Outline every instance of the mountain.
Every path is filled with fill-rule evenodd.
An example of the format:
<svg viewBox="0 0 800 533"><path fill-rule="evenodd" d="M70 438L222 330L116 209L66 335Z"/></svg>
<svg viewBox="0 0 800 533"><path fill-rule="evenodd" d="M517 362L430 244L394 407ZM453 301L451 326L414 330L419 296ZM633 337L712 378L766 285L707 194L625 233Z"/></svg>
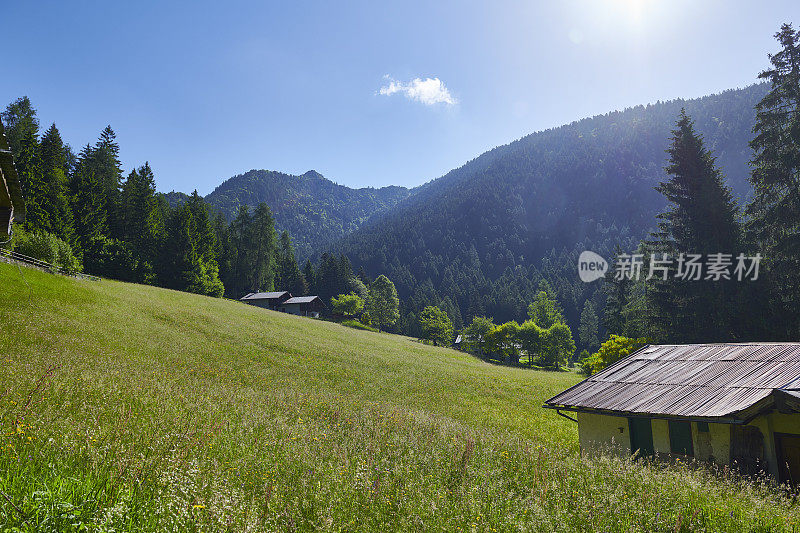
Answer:
<svg viewBox="0 0 800 533"><path fill-rule="evenodd" d="M271 208L278 229L288 231L294 243L298 258L304 258L328 246L338 239L356 230L368 219L375 214L390 208L409 195L410 191L403 187L395 186L353 189L333 182L312 170L298 176L268 170L252 170L226 180L204 199L211 205L220 210L229 222L235 217L240 205L255 206L263 201ZM171 192L164 195L170 204L182 203L188 197L182 193Z"/></svg>
<svg viewBox="0 0 800 533"><path fill-rule="evenodd" d="M603 302L595 284L580 283L575 272L579 252L589 248L610 259L615 243L630 251L655 225L655 216L666 203L653 187L663 178L668 140L681 108L685 108L716 158L736 196L742 201L751 193L747 180L755 105L768 90L763 84L696 99L663 102L616 111L533 134L490 151L418 189L406 199L337 243L331 250L347 254L356 268L363 266L368 275L386 274L394 281L405 306L401 327L412 334L416 313L425 305L440 303L457 323L484 312L498 320L521 319L543 278L549 282L559 296L571 325L576 326L586 299L601 307Z"/></svg>

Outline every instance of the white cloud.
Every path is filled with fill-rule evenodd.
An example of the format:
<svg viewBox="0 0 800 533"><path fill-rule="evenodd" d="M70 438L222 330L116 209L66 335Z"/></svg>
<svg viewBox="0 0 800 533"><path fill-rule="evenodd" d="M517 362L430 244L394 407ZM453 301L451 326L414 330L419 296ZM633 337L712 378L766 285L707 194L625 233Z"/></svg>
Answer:
<svg viewBox="0 0 800 533"><path fill-rule="evenodd" d="M396 80L386 74L384 78L388 83L383 86L379 89L379 94L388 96L399 93L411 100L420 102L426 105L433 105L441 103L448 105L453 105L457 104L457 100L450 92L439 78L416 78L409 82L404 82Z"/></svg>

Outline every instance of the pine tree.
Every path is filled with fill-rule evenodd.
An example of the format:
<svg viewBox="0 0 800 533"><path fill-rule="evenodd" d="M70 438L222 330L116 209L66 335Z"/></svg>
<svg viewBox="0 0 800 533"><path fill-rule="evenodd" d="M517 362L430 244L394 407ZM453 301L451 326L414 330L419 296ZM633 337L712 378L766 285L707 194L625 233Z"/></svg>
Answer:
<svg viewBox="0 0 800 533"><path fill-rule="evenodd" d="M75 170L70 183L71 194L74 200L73 212L74 216L74 224L77 237L81 249L88 250L91 241L99 237L108 235L107 215L102 183L93 169L91 163L95 149L88 144L79 154Z"/></svg>
<svg viewBox="0 0 800 533"><path fill-rule="evenodd" d="M37 137L39 129L39 122L35 111L27 95L16 100L7 106L4 112L2 112L2 121L4 125L6 137L17 165L17 169L20 173L25 169L19 165L23 164L17 161L22 151L23 139L30 135Z"/></svg>
<svg viewBox="0 0 800 533"><path fill-rule="evenodd" d="M609 334L623 335L626 330L626 324L624 316L624 310L628 302L633 281L626 276L617 276L617 266L615 262L606 274L603 283L603 291L606 296L606 302L603 311L602 323ZM619 257L623 252L621 247L618 244L615 248L614 257Z"/></svg>
<svg viewBox="0 0 800 533"><path fill-rule="evenodd" d="M159 271L161 284L169 288L213 296L223 296L224 286L218 275L218 268L214 254L215 244L210 222L205 204L195 192L188 201L171 212L167 223L165 244L160 255Z"/></svg>
<svg viewBox="0 0 800 533"><path fill-rule="evenodd" d="M110 126L105 127L92 152L92 156L88 163L91 170L99 181L101 186L101 197L110 237L122 238L124 232L121 205L122 168L119 158L119 146L116 140L116 134Z"/></svg>
<svg viewBox="0 0 800 533"><path fill-rule="evenodd" d="M19 153L15 160L25 201L26 211L25 227L31 230L50 231L50 216L47 210L48 191L43 178L39 143L34 130L27 129L19 142Z"/></svg>
<svg viewBox="0 0 800 533"><path fill-rule="evenodd" d="M304 265L303 270L303 276L306 282L308 289L308 294L313 294L317 292L317 288L316 273L312 264L310 260L307 259Z"/></svg>
<svg viewBox="0 0 800 533"><path fill-rule="evenodd" d="M120 200L120 206L121 212L118 218L122 223L122 238L129 243L139 259L141 267L140 277L143 281L148 278L155 261L157 242L163 231L163 220L156 196L155 181L153 173L149 163L145 162L142 166L131 171L122 185Z"/></svg>
<svg viewBox="0 0 800 533"><path fill-rule="evenodd" d="M753 169L750 179L754 189L753 201L746 207L749 215L748 233L765 259L763 269L770 274L769 286L762 299L771 303L770 307L776 308L772 320L772 330L781 338L795 338L800 330L800 280L797 275L800 270L800 156L800 31L794 31L791 24L784 24L775 36L781 47L778 53L770 55L771 68L760 73L759 78L770 82L770 90L756 106L756 120L753 130L755 136L750 144L754 154L751 164Z"/></svg>
<svg viewBox="0 0 800 533"><path fill-rule="evenodd" d="M295 258L294 251L288 232L283 231L281 235L277 255L277 265L276 288L283 290L287 290L294 295L303 295L307 294L308 288L305 280Z"/></svg>
<svg viewBox="0 0 800 533"><path fill-rule="evenodd" d="M42 137L40 144L41 171L46 193L44 208L47 214L47 229L58 237L71 244L76 244L73 220L72 208L70 204L68 175L70 171L72 155L69 147L64 144L56 125L52 124Z"/></svg>
<svg viewBox="0 0 800 533"><path fill-rule="evenodd" d="M249 206L245 204L240 206L237 215L228 228L228 245L225 260L227 264L223 281L230 296L236 298L242 297L245 293L253 291L250 270L250 249L252 225L252 217L250 213Z"/></svg>
<svg viewBox="0 0 800 533"><path fill-rule="evenodd" d="M587 300L581 313L579 332L579 339L583 347L590 350L594 350L600 345L598 333L599 327L599 321L593 305L591 301Z"/></svg>
<svg viewBox="0 0 800 533"><path fill-rule="evenodd" d="M250 284L249 289L270 291L274 289L275 267L276 234L271 209L264 203L260 203L256 208L253 214L250 246L251 250L251 257L250 261L251 269L249 277Z"/></svg>
<svg viewBox="0 0 800 533"><path fill-rule="evenodd" d="M648 293L653 314L649 319L661 340L672 342L703 342L731 340L733 314L735 313L736 291L735 282L728 280L699 280L679 279L677 270L680 254L701 254L703 258L715 253L726 253L735 258L741 247L741 230L739 226L737 207L712 155L705 149L701 136L695 132L692 121L682 109L668 149L669 164L666 168L669 178L655 187L670 202L667 211L659 215L658 229L648 247L657 259L664 259L664 254L673 263L663 263L668 269L665 281L663 270L651 279L652 290Z"/></svg>

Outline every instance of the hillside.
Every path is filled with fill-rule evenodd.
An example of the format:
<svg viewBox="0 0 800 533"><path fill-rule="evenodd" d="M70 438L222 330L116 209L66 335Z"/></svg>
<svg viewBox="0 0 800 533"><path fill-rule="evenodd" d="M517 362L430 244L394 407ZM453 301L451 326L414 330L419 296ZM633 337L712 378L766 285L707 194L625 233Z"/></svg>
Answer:
<svg viewBox="0 0 800 533"><path fill-rule="evenodd" d="M655 216L666 204L654 187L664 176L667 143L680 109L684 106L717 159L738 199L745 199L749 193L747 178L755 105L767 91L763 84L691 100L674 100L613 112L533 134L490 151L418 189L404 201L338 243L334 249L347 254L356 268L363 266L369 275L385 274L394 281L405 304L405 323L414 325L412 313L431 303L441 302L458 324L481 312L501 321L522 318L543 276L554 285L571 325L576 326L585 300L592 299L598 308L603 301L596 291L597 285L580 284L574 270L579 252L589 248L609 258L616 243L630 251L655 225Z"/></svg>
<svg viewBox="0 0 800 533"><path fill-rule="evenodd" d="M0 263L0 350L4 356L0 371L0 530L18 527L24 531L276 531L299 530L358 531L371 530L582 531L677 530L791 530L797 517L796 505L776 490L747 482L728 481L702 468L648 466L622 460L579 457L574 423L540 407L544 399L578 381L572 373L549 373L489 365L458 352L423 345L408 338L347 329L339 325L270 312L231 301L118 282L83 282Z"/></svg>
<svg viewBox="0 0 800 533"><path fill-rule="evenodd" d="M235 217L240 205L254 206L261 202L266 202L274 213L277 229L289 231L299 256L306 257L315 251L320 251L336 240L356 230L371 216L392 207L409 194L409 190L403 187L364 188L354 189L334 183L315 171L310 171L298 176L263 170L252 170L226 180L204 199L221 211L229 222Z"/></svg>

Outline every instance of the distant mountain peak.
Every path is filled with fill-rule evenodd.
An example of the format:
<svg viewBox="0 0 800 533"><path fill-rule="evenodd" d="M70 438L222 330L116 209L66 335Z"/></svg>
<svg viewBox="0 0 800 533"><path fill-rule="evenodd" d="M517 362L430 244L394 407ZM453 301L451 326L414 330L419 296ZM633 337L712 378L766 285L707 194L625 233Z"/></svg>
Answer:
<svg viewBox="0 0 800 533"><path fill-rule="evenodd" d="M292 175L277 171L253 169L224 181L205 198L210 205L220 210L229 222L235 217L240 205L255 206L263 201L272 209L277 229L288 231L295 245L298 257L302 259L329 246L337 240L353 232L371 217L392 207L411 193L408 189L395 186L379 189L369 188L355 189L335 183L313 169L299 175ZM179 193L171 193L166 197L171 201L181 201Z"/></svg>
<svg viewBox="0 0 800 533"><path fill-rule="evenodd" d="M312 169L313 170L309 170L302 175L302 177L320 179L328 179L323 176L323 175Z"/></svg>

